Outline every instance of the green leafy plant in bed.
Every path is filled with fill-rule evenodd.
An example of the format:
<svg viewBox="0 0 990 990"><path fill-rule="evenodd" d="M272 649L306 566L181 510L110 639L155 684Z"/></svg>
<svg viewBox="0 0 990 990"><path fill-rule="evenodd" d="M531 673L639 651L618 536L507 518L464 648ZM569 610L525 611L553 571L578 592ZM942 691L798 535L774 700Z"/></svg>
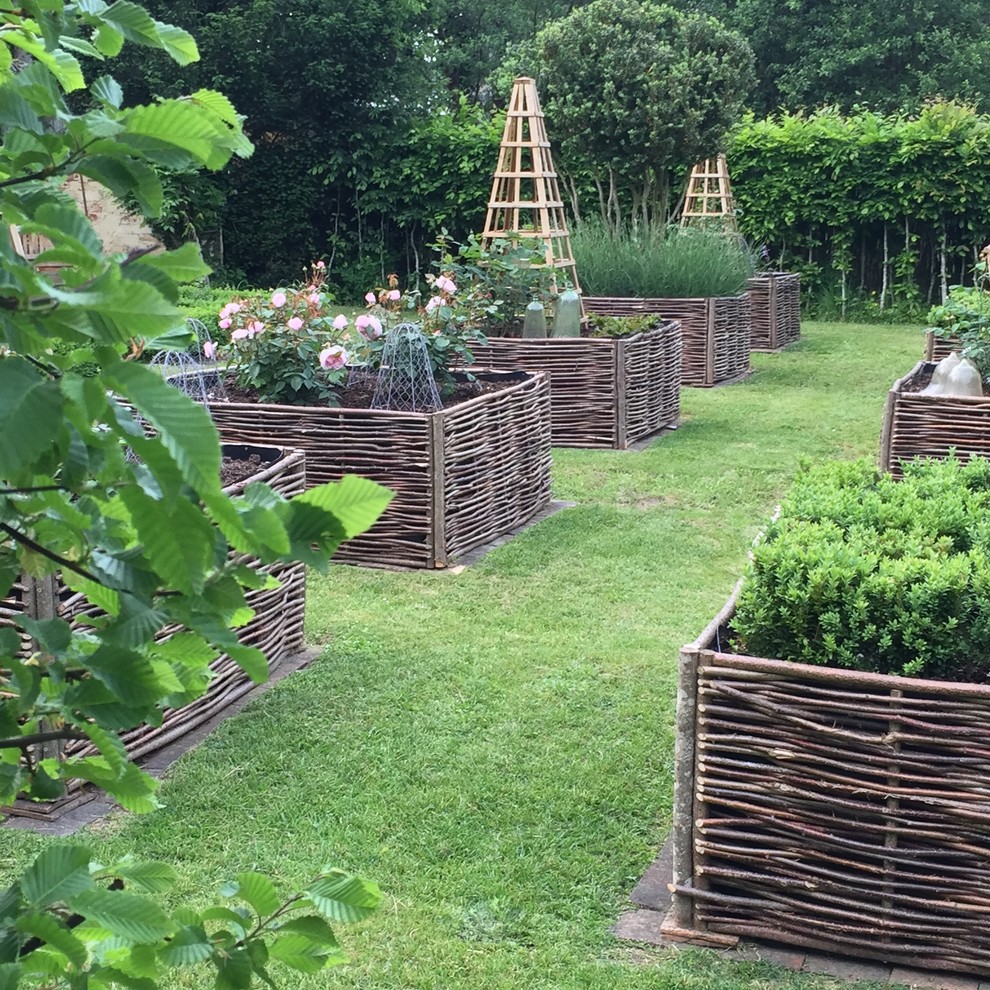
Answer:
<svg viewBox="0 0 990 990"><path fill-rule="evenodd" d="M740 295L755 270L755 259L741 239L711 228L626 228L614 233L596 221L583 221L572 234L572 249L585 294L594 296L672 298L702 298Z"/></svg>
<svg viewBox="0 0 990 990"><path fill-rule="evenodd" d="M628 337L647 332L655 328L662 319L655 314L641 316L619 317L599 315L595 315L589 318L587 331L586 335L595 338L611 338Z"/></svg>
<svg viewBox="0 0 990 990"><path fill-rule="evenodd" d="M735 648L748 654L892 674L981 682L990 672L990 462L976 458L964 466L952 459L908 464L902 481L895 481L865 461L827 464L802 472L753 552L733 622Z"/></svg>

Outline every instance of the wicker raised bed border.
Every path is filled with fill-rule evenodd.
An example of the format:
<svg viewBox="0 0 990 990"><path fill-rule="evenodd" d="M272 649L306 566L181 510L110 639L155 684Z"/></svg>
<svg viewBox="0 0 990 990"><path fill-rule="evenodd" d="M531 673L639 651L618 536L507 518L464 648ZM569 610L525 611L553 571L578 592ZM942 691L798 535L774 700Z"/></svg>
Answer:
<svg viewBox="0 0 990 990"><path fill-rule="evenodd" d="M947 338L936 336L930 329L925 336L925 361L937 363L953 352L960 350L961 344L959 340L951 337Z"/></svg>
<svg viewBox="0 0 990 990"><path fill-rule="evenodd" d="M917 457L945 459L954 448L956 457L963 461L975 456L990 456L990 397L963 397L929 396L905 390L905 385L917 376L934 371L935 364L920 361L909 374L895 382L887 396L881 435L880 468L900 477L902 463Z"/></svg>
<svg viewBox="0 0 990 990"><path fill-rule="evenodd" d="M659 321L655 328L626 338L559 338L539 339L489 338L487 345L471 345L478 365L504 370L539 370L550 374L552 442L555 446L623 449L668 427L676 426L680 413L681 333L676 321Z"/></svg>
<svg viewBox="0 0 990 990"><path fill-rule="evenodd" d="M799 339L800 335L800 275L780 272L770 272L757 274L747 282L747 292L750 302L751 336L751 349L758 351L777 351Z"/></svg>
<svg viewBox="0 0 990 990"><path fill-rule="evenodd" d="M682 335L681 384L685 386L709 387L740 380L750 372L750 348L749 301L747 294L732 297L690 298L644 298L588 297L584 300L587 313L614 316L641 315L653 312L680 323Z"/></svg>
<svg viewBox="0 0 990 990"><path fill-rule="evenodd" d="M735 607L733 598L697 641L682 650L678 697L673 869L674 911L665 927L683 937L703 931L725 939L751 937L921 967L990 975L990 795L990 685L932 681L834 669L723 653L716 647Z"/></svg>
<svg viewBox="0 0 990 990"><path fill-rule="evenodd" d="M303 648L306 577L305 564L277 564L261 568L256 558L235 554L233 559L272 574L281 582L278 589L247 591L246 601L256 614L237 634L241 643L264 651L270 672ZM223 654L211 664L213 676L205 694L179 709L165 709L160 726L141 725L120 734L130 759L139 759L159 750L203 724L253 688L254 683L233 660ZM12 596L0 602L0 626L10 626L13 615L25 612L36 618L57 617L84 624L91 608L84 598L59 583L54 576L43 580L25 578L15 586ZM264 483L287 498L300 493L306 488L305 456L302 451L268 447L250 447L245 450L269 458L269 463L255 474L223 489L227 495L238 496L251 483ZM49 819L65 813L77 804L96 795L76 781L63 798L53 802L21 802L3 811L14 816ZM62 748L62 757L84 754L88 744L70 741ZM162 639L180 630L176 627L162 629L157 638ZM29 639L23 643L22 653L29 656L31 648Z"/></svg>
<svg viewBox="0 0 990 990"><path fill-rule="evenodd" d="M457 557L504 536L525 523L550 504L551 435L549 378L543 373L478 372L479 379L509 381L508 386L433 413L225 402L211 403L210 412L223 439L232 442L280 444L305 450L307 484L313 485L337 480L347 473L365 476L395 491L394 499L378 521L367 533L343 544L333 559L363 565L437 569L455 562Z"/></svg>

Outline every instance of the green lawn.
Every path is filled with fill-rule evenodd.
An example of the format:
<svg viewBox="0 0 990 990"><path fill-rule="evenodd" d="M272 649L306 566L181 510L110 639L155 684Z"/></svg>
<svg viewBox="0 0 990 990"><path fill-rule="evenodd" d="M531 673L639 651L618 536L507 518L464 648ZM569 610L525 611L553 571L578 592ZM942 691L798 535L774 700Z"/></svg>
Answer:
<svg viewBox="0 0 990 990"><path fill-rule="evenodd" d="M667 836L671 807L672 731L677 653L721 606L742 569L748 545L803 458L876 456L885 391L922 355L923 338L915 328L814 323L790 352L754 356L755 373L744 384L683 393L684 425L643 452L554 451L555 497L576 502L460 573L398 573L342 567L311 579L307 634L327 649L310 669L288 678L179 763L162 791L167 809L145 818L115 817L84 836L108 858L127 850L176 862L187 895L245 869L264 869L286 883L300 882L329 862L375 878L387 892L386 907L369 921L344 933L352 966L308 980L286 972L286 987L334 986L388 990L596 990L600 988L820 988L837 981L794 976L761 964L725 962L704 952L670 953L618 944L608 933L628 894ZM9 870L45 840L8 831L0 869Z"/></svg>

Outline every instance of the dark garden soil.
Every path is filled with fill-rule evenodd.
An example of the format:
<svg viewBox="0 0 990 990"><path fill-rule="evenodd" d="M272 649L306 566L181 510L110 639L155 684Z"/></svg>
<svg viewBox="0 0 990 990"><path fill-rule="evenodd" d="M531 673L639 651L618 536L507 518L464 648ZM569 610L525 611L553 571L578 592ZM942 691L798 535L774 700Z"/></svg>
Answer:
<svg viewBox="0 0 990 990"><path fill-rule="evenodd" d="M270 460L263 460L259 454L254 453L245 458L234 458L226 456L222 457L221 471L220 475L222 486L227 487L237 483L259 473L270 464Z"/></svg>

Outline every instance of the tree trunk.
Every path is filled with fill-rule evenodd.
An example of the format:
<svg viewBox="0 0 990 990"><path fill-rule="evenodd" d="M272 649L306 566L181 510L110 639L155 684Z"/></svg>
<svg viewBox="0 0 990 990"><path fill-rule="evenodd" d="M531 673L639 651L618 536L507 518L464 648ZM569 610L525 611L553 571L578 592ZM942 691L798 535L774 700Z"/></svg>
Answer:
<svg viewBox="0 0 990 990"><path fill-rule="evenodd" d="M889 283L889 244L888 229L884 221L883 230L883 249L882 272L882 280L879 304L881 312L885 309L887 292Z"/></svg>
<svg viewBox="0 0 990 990"><path fill-rule="evenodd" d="M940 249L940 279L941 299L943 303L947 300L948 292L947 267L947 234L943 225Z"/></svg>

